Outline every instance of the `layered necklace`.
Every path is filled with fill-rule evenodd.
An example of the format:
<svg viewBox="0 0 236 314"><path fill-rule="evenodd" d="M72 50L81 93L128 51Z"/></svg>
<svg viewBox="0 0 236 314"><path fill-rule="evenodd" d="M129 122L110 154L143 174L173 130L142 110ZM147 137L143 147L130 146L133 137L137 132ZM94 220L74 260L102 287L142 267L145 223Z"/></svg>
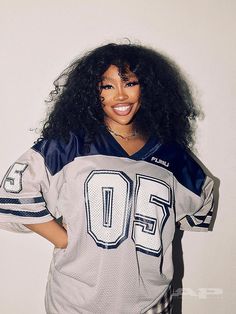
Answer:
<svg viewBox="0 0 236 314"><path fill-rule="evenodd" d="M130 134L125 136L114 131L108 127L107 126L108 131L112 134L123 139L123 140L127 141L134 137L138 135L138 132L136 130L132 133Z"/></svg>

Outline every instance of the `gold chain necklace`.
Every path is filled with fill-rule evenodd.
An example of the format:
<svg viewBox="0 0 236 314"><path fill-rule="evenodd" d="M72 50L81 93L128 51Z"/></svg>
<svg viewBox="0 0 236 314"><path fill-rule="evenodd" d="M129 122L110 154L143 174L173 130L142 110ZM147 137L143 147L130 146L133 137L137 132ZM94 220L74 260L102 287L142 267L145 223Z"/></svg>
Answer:
<svg viewBox="0 0 236 314"><path fill-rule="evenodd" d="M107 126L108 131L116 136L120 137L121 138L126 141L127 141L131 138L136 136L138 133L136 130L131 134L126 136L120 135L122 134L117 133L108 127Z"/></svg>

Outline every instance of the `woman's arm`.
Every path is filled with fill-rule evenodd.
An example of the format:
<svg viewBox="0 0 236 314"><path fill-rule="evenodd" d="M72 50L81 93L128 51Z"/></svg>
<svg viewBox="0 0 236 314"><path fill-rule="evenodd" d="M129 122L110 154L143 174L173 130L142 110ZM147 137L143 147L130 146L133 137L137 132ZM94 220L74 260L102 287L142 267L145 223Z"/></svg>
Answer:
<svg viewBox="0 0 236 314"><path fill-rule="evenodd" d="M65 228L64 228L55 221L57 220L52 220L50 221L45 223L33 224L25 224L26 227L40 235L50 241L56 248L60 248L62 249L67 247L68 241L67 233Z"/></svg>

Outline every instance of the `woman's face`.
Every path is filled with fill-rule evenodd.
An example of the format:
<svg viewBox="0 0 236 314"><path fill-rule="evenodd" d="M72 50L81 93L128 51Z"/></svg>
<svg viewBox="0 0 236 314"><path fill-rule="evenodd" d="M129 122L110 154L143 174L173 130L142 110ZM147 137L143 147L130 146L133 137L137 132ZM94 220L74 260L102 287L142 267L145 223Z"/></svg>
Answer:
<svg viewBox="0 0 236 314"><path fill-rule="evenodd" d="M140 87L137 76L133 72L129 71L125 74L126 80L122 79L118 69L115 65L111 65L103 75L100 85L101 96L103 108L105 115L105 124L109 126L110 128L115 130L124 126L131 124L136 113L140 107Z"/></svg>

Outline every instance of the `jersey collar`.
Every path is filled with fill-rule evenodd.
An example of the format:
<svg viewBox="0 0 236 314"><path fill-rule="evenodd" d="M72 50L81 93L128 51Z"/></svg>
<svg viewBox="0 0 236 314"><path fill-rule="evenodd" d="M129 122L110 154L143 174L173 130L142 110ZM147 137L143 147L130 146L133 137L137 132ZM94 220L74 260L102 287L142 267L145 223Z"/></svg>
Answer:
<svg viewBox="0 0 236 314"><path fill-rule="evenodd" d="M109 146L110 146L114 149L115 149L117 156L122 157L124 157L136 160L143 160L147 158L153 150L156 150L161 145L157 138L154 136L149 137L147 141L142 148L133 154L129 155L125 150L115 139L106 128L102 128L101 132Z"/></svg>

